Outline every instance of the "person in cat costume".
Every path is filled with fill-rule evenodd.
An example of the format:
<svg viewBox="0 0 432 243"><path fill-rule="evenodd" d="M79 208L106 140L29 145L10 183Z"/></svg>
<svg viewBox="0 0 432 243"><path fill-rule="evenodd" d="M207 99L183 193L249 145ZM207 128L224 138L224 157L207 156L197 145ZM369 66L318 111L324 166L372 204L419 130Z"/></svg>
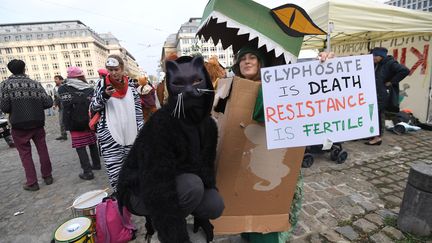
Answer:
<svg viewBox="0 0 432 243"><path fill-rule="evenodd" d="M210 242L213 238L213 227L208 219L216 219L222 214L224 207L223 200L216 187L215 174L215 162L217 139L218 135L216 123L210 115L214 97L213 85L205 68L202 57L194 57L184 56L175 60L166 62L166 84L169 94L168 103L151 116L140 132L121 169L117 191L117 196L120 208L126 206L133 214L145 216L158 233L159 240L163 243L179 243L190 242L187 230L185 217L191 213L194 217L194 232L201 226ZM148 221L146 227L148 231L151 226Z"/></svg>

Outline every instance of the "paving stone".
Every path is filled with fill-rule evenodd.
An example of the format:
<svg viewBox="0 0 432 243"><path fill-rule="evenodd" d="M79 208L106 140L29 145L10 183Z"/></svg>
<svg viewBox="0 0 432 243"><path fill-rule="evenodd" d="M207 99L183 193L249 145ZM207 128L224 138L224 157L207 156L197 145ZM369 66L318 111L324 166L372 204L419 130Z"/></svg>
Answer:
<svg viewBox="0 0 432 243"><path fill-rule="evenodd" d="M400 205L402 201L402 199L393 195L388 195L387 197L386 195L384 199L395 205Z"/></svg>
<svg viewBox="0 0 432 243"><path fill-rule="evenodd" d="M384 219L389 217L393 217L393 218L397 217L397 214L388 209L380 209L382 210L378 210L376 213L382 217Z"/></svg>
<svg viewBox="0 0 432 243"><path fill-rule="evenodd" d="M372 242L379 243L393 243L394 241L392 240L383 233L381 232L375 234L371 236L370 235L370 239Z"/></svg>
<svg viewBox="0 0 432 243"><path fill-rule="evenodd" d="M383 183L387 184L395 182L391 179L386 177L381 177L379 180Z"/></svg>
<svg viewBox="0 0 432 243"><path fill-rule="evenodd" d="M374 211L378 209L378 207L374 204L367 201L361 201L357 203L367 212Z"/></svg>
<svg viewBox="0 0 432 243"><path fill-rule="evenodd" d="M339 196L341 196L346 195L344 193L333 187L331 187L324 190L332 195Z"/></svg>
<svg viewBox="0 0 432 243"><path fill-rule="evenodd" d="M377 229L377 226L374 224L370 222L365 219L361 218L354 222L353 225L361 229L363 232L368 233L372 231Z"/></svg>
<svg viewBox="0 0 432 243"><path fill-rule="evenodd" d="M310 183L306 184L313 189L316 190L321 190L325 189L323 186L315 182Z"/></svg>
<svg viewBox="0 0 432 243"><path fill-rule="evenodd" d="M383 220L381 216L377 214L373 213L371 214L365 215L365 218L369 221L374 223L378 226L384 225L383 224Z"/></svg>
<svg viewBox="0 0 432 243"><path fill-rule="evenodd" d="M310 243L320 243L323 241L320 239L320 235L318 233L314 233L312 234L311 234L309 239Z"/></svg>
<svg viewBox="0 0 432 243"><path fill-rule="evenodd" d="M344 240L338 233L333 230L330 230L320 233L321 237L325 239L330 242L343 242Z"/></svg>
<svg viewBox="0 0 432 243"><path fill-rule="evenodd" d="M405 238L402 232L395 228L390 226L387 226L383 228L382 231L392 238L398 240L403 240L401 239Z"/></svg>
<svg viewBox="0 0 432 243"><path fill-rule="evenodd" d="M339 233L348 239L352 241L353 241L359 238L359 234L350 226L342 226L344 227L339 227L334 230Z"/></svg>
<svg viewBox="0 0 432 243"><path fill-rule="evenodd" d="M312 216L317 215L315 214L319 211L310 205L303 205L302 207L302 211L303 209L308 215Z"/></svg>

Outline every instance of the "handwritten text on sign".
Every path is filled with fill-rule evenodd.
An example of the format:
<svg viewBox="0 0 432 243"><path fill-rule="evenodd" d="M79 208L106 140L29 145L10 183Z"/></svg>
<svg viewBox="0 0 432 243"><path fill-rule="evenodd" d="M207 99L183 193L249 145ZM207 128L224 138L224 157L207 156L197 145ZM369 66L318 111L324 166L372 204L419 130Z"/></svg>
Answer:
<svg viewBox="0 0 432 243"><path fill-rule="evenodd" d="M261 74L263 89L267 144L269 149L323 144L327 139L333 142L339 142L377 135L379 131L378 123L377 102L373 61L372 55L362 55L330 59L323 63L315 61L265 68L261 69Z"/></svg>

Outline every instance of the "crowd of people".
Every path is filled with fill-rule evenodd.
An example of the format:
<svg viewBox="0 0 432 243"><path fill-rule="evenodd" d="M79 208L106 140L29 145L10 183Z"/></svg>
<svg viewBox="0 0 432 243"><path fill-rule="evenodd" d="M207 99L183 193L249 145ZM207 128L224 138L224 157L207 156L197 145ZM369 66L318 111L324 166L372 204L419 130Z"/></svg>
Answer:
<svg viewBox="0 0 432 243"><path fill-rule="evenodd" d="M224 209L224 202L216 187L215 163L217 139L217 125L211 114L217 79L226 75L223 69L209 73L202 57L169 57L165 67L167 75L164 83L156 90L146 78L131 79L127 75L124 61L117 55L110 55L105 62L105 68L98 71L100 77L94 87L88 83L82 70L74 66L68 68L65 81L61 76L55 76L54 102L41 85L25 75L25 63L21 60L12 60L7 65L12 74L0 87L0 109L9 115L9 121L12 127L12 136L24 168L26 179L22 189L32 191L39 190L37 175L31 153L30 139L34 141L39 156L43 181L48 185L53 184L52 167L45 139L45 110L55 106L59 109L60 140L67 140L68 131L83 171L78 176L84 180L94 179L93 170L101 170L100 154L103 159L111 187L120 204L135 214L145 216L152 220L162 242L187 242L189 238L187 234L185 217L190 214L194 215L196 228L203 227L209 241L213 238L212 227L209 220L219 217ZM389 98L388 87L397 88L400 81L410 73L408 69L388 56L386 48L375 48L370 52L374 55L379 112L381 117ZM264 53L251 46L245 46L237 53L233 71L239 77L259 82L261 78L260 69L269 65ZM253 113L254 121L264 122L263 92L260 88ZM367 145L378 145L382 143L381 135L368 140ZM320 53L321 62L335 56L331 53ZM156 109L156 94L163 105L160 111ZM87 151L87 146L90 151L90 159Z"/></svg>

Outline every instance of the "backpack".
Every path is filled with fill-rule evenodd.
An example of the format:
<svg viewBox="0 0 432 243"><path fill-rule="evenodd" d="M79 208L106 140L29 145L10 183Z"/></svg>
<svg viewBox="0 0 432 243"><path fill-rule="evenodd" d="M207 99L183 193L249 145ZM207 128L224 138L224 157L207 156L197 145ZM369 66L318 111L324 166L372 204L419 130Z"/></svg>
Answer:
<svg viewBox="0 0 432 243"><path fill-rule="evenodd" d="M123 206L123 212L124 213L120 214L117 202L117 200L111 197L105 197L96 207L96 231L97 233L96 238L98 243L125 243L136 238L136 227L132 224L131 219L131 215L129 211Z"/></svg>
<svg viewBox="0 0 432 243"><path fill-rule="evenodd" d="M72 87L66 85L65 87L67 91L71 94L72 98L70 104L70 115L68 116L70 128L71 131L84 131L89 130L89 106L91 101L90 98L93 91L92 89L79 90Z"/></svg>

